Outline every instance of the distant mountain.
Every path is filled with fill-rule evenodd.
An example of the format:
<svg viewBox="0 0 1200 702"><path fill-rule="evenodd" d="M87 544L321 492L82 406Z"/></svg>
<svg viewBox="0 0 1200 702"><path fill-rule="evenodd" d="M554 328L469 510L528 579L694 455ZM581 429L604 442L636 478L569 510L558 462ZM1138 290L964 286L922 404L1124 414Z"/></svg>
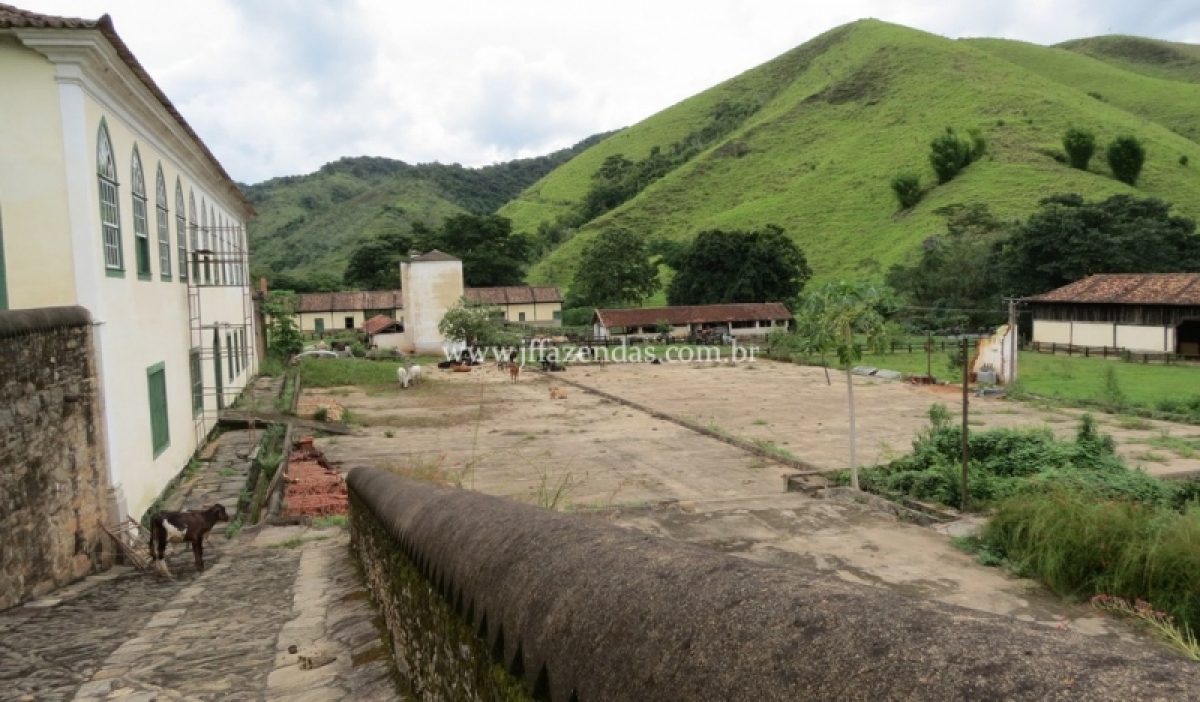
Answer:
<svg viewBox="0 0 1200 702"><path fill-rule="evenodd" d="M944 226L938 209L956 203L986 203L1000 218L1024 217L1047 195L1069 191L1094 199L1122 192L1162 198L1190 217L1200 213L1200 47L1124 37L1099 37L1052 47L989 39L953 40L872 19L838 27L764 64L683 101L596 144L550 173L500 209L518 231L533 233L567 222L566 240L531 269L530 282L570 284L582 245L605 227L625 227L641 235L688 241L702 230L782 225L804 250L818 280L882 272L914 251L921 241ZM930 142L950 126L962 135L977 129L987 142L987 154L946 185L937 186L928 156ZM1147 148L1147 161L1136 189L1114 180L1105 162L1104 145L1121 133L1136 135ZM1071 169L1062 160L1062 136L1072 125L1094 131L1099 145L1088 172ZM912 210L899 209L890 187L892 177L905 172L917 173L928 192ZM628 174L619 188L604 190L612 173Z"/></svg>
<svg viewBox="0 0 1200 702"><path fill-rule="evenodd" d="M361 240L392 228L406 229L418 221L435 227L445 218L458 213L489 214L559 166L612 133L592 136L571 147L541 157L521 159L479 168L434 163L413 165L397 160L375 157L344 158L325 165L313 174L276 178L242 188L259 213L249 230L252 259L257 273L282 272L301 276L324 275L340 279L350 250Z"/></svg>

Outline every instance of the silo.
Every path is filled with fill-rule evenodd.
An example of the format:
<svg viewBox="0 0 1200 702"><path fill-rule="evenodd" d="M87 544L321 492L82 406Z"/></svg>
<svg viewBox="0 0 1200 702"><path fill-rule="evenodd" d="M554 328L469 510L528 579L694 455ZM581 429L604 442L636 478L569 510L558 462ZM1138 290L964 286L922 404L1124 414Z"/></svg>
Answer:
<svg viewBox="0 0 1200 702"><path fill-rule="evenodd" d="M400 272L404 312L404 342L401 347L404 352L437 355L442 355L444 341L438 327L446 311L457 303L463 294L462 261L455 257L435 249L420 255L416 255L402 263Z"/></svg>

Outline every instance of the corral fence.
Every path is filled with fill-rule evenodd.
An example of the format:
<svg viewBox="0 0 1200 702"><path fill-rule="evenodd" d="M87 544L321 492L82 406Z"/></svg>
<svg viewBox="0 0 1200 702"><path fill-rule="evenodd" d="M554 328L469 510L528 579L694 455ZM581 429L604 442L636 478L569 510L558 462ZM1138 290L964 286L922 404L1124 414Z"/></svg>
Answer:
<svg viewBox="0 0 1200 702"><path fill-rule="evenodd" d="M1188 355L1165 352L1148 352L1120 347L1100 346L1084 346L1051 342L1042 342L1032 341L1021 344L1021 350L1055 355L1060 354L1071 356L1092 357L1106 359L1118 359L1130 362L1175 364L1188 363L1200 363L1200 355Z"/></svg>

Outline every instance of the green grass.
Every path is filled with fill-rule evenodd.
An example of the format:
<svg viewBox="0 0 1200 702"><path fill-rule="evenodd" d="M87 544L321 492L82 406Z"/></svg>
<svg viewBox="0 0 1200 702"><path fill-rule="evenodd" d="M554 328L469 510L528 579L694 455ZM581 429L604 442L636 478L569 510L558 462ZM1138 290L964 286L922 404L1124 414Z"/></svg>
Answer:
<svg viewBox="0 0 1200 702"><path fill-rule="evenodd" d="M329 516L321 516L313 518L310 526L315 529L323 529L335 527L344 527L347 523L347 516L343 515L333 515Z"/></svg>
<svg viewBox="0 0 1200 702"><path fill-rule="evenodd" d="M1166 400L1187 398L1200 394L1200 367L1173 365L1131 363L1120 361L1037 353L1026 351L1018 356L1018 376L1023 390L1032 394L1067 400L1096 400L1104 396L1106 369L1113 369L1120 387L1130 403L1153 407ZM926 356L924 352L901 353L865 355L859 364L908 373L924 375L926 371ZM940 380L961 383L961 370L949 368L946 352L932 353L932 374Z"/></svg>
<svg viewBox="0 0 1200 702"><path fill-rule="evenodd" d="M642 159L652 146L667 146L702 123L714 105L723 100L762 102L762 108L725 139L741 141L749 150L743 157L722 157L714 147L681 166L615 210L595 220L531 270L531 281L569 284L582 246L597 232L612 225L686 241L705 228L757 227L770 222L785 227L805 252L817 281L878 273L907 256L925 237L943 227L935 209L954 203L984 202L1001 218L1027 216L1047 194L1072 191L1092 200L1123 192L1159 197L1175 204L1182 215L1200 216L1200 169L1179 166L1180 154L1200 165L1200 144L1172 131L1191 128L1200 105L1189 86L1169 91L1151 79L1105 62L1073 54L1014 50L1011 57L977 42L955 41L871 19L843 27L650 117L595 146L559 168L501 209L519 231L534 232L540 222L554 219L583 198L600 163L610 154ZM920 173L923 185L935 181L927 158L929 141L948 126L980 129L988 142L988 154L950 183L930 189L917 207L899 214L888 183L902 170ZM1072 125L1088 126L1102 145L1119 133L1135 133L1150 154L1136 190L1116 181L1101 167L1090 173L1074 170L1044 154L1046 147L1058 148L1063 132ZM1114 101L1097 101L1078 86L1103 84Z"/></svg>
<svg viewBox="0 0 1200 702"><path fill-rule="evenodd" d="M1168 80L1200 83L1200 46L1130 36L1108 35L1063 42L1059 47L1104 61L1120 68L1156 78Z"/></svg>
<svg viewBox="0 0 1200 702"><path fill-rule="evenodd" d="M1183 511L1126 501L1097 500L1061 489L1045 493L1028 495L1003 503L981 534L982 547L1004 561L1017 574L1038 579L1059 594L1076 600L1104 594L1150 602L1154 607L1166 611L1195 631L1200 630L1200 504L1194 503Z"/></svg>
<svg viewBox="0 0 1200 702"><path fill-rule="evenodd" d="M323 388L345 386L366 386L397 385L397 370L401 364L395 361L371 361L360 359L310 359L301 359L299 368L304 388Z"/></svg>

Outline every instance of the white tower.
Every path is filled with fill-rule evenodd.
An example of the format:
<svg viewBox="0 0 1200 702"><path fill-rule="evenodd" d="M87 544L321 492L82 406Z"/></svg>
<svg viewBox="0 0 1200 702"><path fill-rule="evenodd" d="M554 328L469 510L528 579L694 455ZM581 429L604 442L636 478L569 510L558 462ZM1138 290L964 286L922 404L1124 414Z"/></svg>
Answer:
<svg viewBox="0 0 1200 702"><path fill-rule="evenodd" d="M435 249L401 263L400 273L404 313L404 335L401 349L407 353L441 355L443 348L444 339L437 327L447 310L456 304L463 295L464 289L461 260Z"/></svg>

